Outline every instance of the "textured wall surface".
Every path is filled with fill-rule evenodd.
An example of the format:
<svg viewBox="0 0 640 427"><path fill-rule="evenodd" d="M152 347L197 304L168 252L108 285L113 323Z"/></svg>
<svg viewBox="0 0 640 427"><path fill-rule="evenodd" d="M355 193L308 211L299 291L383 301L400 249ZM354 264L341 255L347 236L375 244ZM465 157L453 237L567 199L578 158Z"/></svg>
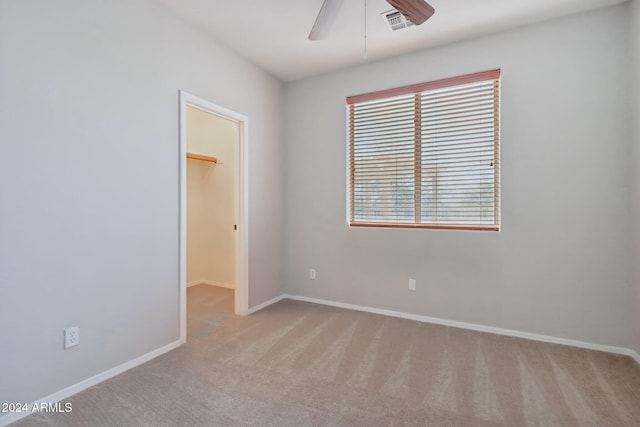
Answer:
<svg viewBox="0 0 640 427"><path fill-rule="evenodd" d="M281 294L282 140L282 83L151 1L35 1L3 0L0 4L0 306L0 322L3 340L12 344L0 346L0 402L33 401L178 340L179 280L179 90L183 90L249 117L249 269L250 307ZM62 330L70 325L80 325L80 346L65 351L62 347Z"/></svg>
<svg viewBox="0 0 640 427"><path fill-rule="evenodd" d="M629 45L628 4L624 4L382 61L288 84L285 89L286 191L286 290L293 294L608 345L629 346L629 257L631 125L629 119ZM500 232L350 228L346 224L346 189L345 96L497 68L502 69L502 228ZM407 279L417 278L417 292L407 291ZM308 268L317 269L317 280L309 280Z"/></svg>

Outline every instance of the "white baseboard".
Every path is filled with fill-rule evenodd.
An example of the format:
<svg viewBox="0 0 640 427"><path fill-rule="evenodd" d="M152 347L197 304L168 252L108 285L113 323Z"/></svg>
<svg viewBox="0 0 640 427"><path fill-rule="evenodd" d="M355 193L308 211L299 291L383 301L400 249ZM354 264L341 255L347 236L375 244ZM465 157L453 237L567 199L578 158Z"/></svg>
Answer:
<svg viewBox="0 0 640 427"><path fill-rule="evenodd" d="M640 364L640 354L633 350L621 347L608 346L573 340L488 326L431 317L357 305L337 302L328 300L287 294L283 294L249 309L248 314L252 314L284 299L289 299L360 311L434 324L521 338L613 353L629 356ZM147 362L184 344L183 341L178 340L167 345L127 362L68 387L29 404L30 408L39 403L56 403L82 391L92 386L107 380L135 367ZM0 417L0 427L6 426L28 416L29 412L10 413Z"/></svg>
<svg viewBox="0 0 640 427"><path fill-rule="evenodd" d="M28 407L33 409L33 406L42 403L55 403L68 398L90 387L107 380L137 366L147 362L182 345L184 343L178 340L127 362L65 388L38 400L30 403ZM27 412L9 413L0 417L0 427L2 427L26 417L32 413L28 411Z"/></svg>
<svg viewBox="0 0 640 427"><path fill-rule="evenodd" d="M596 344L580 341L555 337L488 326L425 316L383 309L369 307L295 295L285 294L282 297L289 299L366 312L417 321L477 331L532 340L588 349L629 356L633 358L640 363L640 355L633 350L628 348Z"/></svg>
<svg viewBox="0 0 640 427"><path fill-rule="evenodd" d="M267 307L278 302L287 297L284 293L272 299L262 303L249 309L247 314L252 314Z"/></svg>
<svg viewBox="0 0 640 427"><path fill-rule="evenodd" d="M189 287L201 284L226 288L231 289L235 289L235 286L231 284L228 284L220 282L202 280L198 280L198 281L189 282L186 287Z"/></svg>

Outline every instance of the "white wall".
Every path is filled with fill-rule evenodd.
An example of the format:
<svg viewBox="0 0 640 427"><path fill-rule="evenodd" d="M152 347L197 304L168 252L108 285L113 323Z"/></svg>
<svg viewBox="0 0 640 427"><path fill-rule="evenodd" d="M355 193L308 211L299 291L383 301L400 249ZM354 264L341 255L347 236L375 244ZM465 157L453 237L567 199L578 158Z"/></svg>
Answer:
<svg viewBox="0 0 640 427"><path fill-rule="evenodd" d="M640 354L640 0L632 0L632 10L633 48L632 53L634 60L633 72L634 104L632 120L635 126L634 130L635 148L634 157L634 169L635 173L633 181L635 185L635 208L633 212L632 223L634 227L634 249L632 252L632 258L631 265L635 266L634 275L634 286L630 300L633 308L634 316L631 321L632 329L632 345L636 352Z"/></svg>
<svg viewBox="0 0 640 427"><path fill-rule="evenodd" d="M178 91L182 89L249 117L249 225L250 229L249 270L250 307L281 294L282 176L282 84L150 0L30 0L1 0L0 5L0 290L0 402L25 402L40 398L179 339L178 294L179 166ZM81 346L66 351L62 349L62 329L71 325L80 325Z"/></svg>
<svg viewBox="0 0 640 427"><path fill-rule="evenodd" d="M194 284L200 282L212 283L233 287L235 283L235 232L233 226L236 221L236 184L235 180L236 168L236 150L239 145L239 130L236 122L203 111L192 107L187 107L187 152L215 157L219 160L217 164L191 159L187 159L187 284Z"/></svg>
<svg viewBox="0 0 640 427"><path fill-rule="evenodd" d="M626 300L629 292L628 257L630 124L628 118L628 5L622 5L391 59L287 84L285 88L286 194L285 264L287 293L610 345L628 346L630 331ZM502 232L351 228L346 226L345 96L497 68L502 68ZM407 278L417 278L418 291L407 291ZM317 268L317 280L308 280L308 268Z"/></svg>

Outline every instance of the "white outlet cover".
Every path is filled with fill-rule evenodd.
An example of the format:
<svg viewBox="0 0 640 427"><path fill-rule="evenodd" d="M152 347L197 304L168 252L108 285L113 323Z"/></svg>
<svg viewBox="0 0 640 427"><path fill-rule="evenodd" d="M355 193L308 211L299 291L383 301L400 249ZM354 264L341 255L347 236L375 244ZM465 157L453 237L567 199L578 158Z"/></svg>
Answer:
<svg viewBox="0 0 640 427"><path fill-rule="evenodd" d="M408 289L414 291L416 290L416 279L410 278L408 284Z"/></svg>
<svg viewBox="0 0 640 427"><path fill-rule="evenodd" d="M65 349L73 347L79 345L79 326L75 326L64 329L64 347Z"/></svg>

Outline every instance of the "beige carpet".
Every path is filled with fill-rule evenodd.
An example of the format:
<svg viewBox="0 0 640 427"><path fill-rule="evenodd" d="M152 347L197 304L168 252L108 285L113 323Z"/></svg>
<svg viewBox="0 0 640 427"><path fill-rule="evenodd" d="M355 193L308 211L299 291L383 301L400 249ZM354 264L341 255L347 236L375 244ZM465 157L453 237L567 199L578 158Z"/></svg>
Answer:
<svg viewBox="0 0 640 427"><path fill-rule="evenodd" d="M68 414L37 414L15 424L19 426L441 426L640 426L640 366L628 357L457 329L347 310L285 300L246 318L232 315L232 291L201 285L189 289L189 340L186 345L72 397L73 412Z"/></svg>

